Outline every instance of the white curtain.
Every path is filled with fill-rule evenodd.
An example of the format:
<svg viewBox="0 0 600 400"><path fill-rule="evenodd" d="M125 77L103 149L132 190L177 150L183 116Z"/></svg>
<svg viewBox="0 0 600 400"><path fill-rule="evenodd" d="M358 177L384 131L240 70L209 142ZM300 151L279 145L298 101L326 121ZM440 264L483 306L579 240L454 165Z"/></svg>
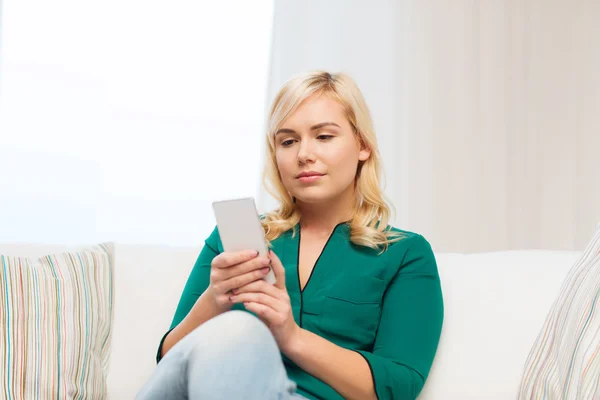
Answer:
<svg viewBox="0 0 600 400"><path fill-rule="evenodd" d="M258 190L273 5L271 0L222 2L117 0L94 1L58 0L1 0L0 57L0 242L31 242L81 244L109 240L121 243L145 243L180 246L201 244L215 226L211 201L232 197L257 196Z"/></svg>
<svg viewBox="0 0 600 400"><path fill-rule="evenodd" d="M519 249L583 249L600 217L600 23L600 2L592 0L446 1L437 0L355 1L280 0L275 2L269 100L291 75L313 69L350 72L367 97L375 123L386 174L386 191L397 210L395 226L424 234L438 251L474 252ZM263 192L260 203L262 210L274 206L274 201Z"/></svg>

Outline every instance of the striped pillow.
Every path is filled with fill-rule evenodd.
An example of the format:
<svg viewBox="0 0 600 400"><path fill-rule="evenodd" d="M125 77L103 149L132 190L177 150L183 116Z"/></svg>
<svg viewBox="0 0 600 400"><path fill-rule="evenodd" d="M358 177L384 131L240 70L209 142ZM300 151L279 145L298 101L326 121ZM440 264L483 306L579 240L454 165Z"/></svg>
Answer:
<svg viewBox="0 0 600 400"><path fill-rule="evenodd" d="M579 259L571 269L562 285L561 290L527 359L519 390L519 399L596 399L600 398L600 226Z"/></svg>
<svg viewBox="0 0 600 400"><path fill-rule="evenodd" d="M106 398L106 380L113 313L113 243L105 243L90 248L39 257L23 257L0 255L0 399L93 399Z"/></svg>

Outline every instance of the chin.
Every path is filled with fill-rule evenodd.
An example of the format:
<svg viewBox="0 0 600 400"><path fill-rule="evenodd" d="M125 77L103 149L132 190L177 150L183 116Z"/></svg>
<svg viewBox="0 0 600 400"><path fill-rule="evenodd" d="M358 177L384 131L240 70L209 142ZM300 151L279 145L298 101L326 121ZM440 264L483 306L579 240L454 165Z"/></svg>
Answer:
<svg viewBox="0 0 600 400"><path fill-rule="evenodd" d="M300 193L296 193L292 195L299 201L303 203L309 204L313 204L320 203L330 200L333 196L329 193L325 193L321 191L316 191L304 190Z"/></svg>

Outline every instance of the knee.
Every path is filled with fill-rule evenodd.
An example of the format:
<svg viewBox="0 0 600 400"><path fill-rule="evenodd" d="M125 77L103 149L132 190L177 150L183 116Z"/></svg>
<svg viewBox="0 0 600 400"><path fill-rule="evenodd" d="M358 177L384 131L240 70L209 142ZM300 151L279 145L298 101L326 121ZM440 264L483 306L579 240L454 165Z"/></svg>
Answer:
<svg viewBox="0 0 600 400"><path fill-rule="evenodd" d="M219 330L221 336L231 342L261 342L272 337L271 333L267 326L259 319L255 316L247 312L238 310L233 310L222 314L214 319L215 324L215 328Z"/></svg>
<svg viewBox="0 0 600 400"><path fill-rule="evenodd" d="M251 398L256 399L277 398L277 392L284 393L279 386L282 382L288 382L286 373L276 341L267 326L259 319L252 314L242 311L230 311L213 318L200 326L201 337L199 336L187 361L185 374L187 378L189 398L204 398L213 397L216 392L223 398Z"/></svg>
<svg viewBox="0 0 600 400"><path fill-rule="evenodd" d="M222 314L212 319L201 326L203 331L203 339L198 340L195 347L200 347L202 352L206 352L208 348L217 353L230 352L234 353L255 351L260 352L276 349L278 350L275 340L267 326L259 319L255 316L245 311L233 310Z"/></svg>

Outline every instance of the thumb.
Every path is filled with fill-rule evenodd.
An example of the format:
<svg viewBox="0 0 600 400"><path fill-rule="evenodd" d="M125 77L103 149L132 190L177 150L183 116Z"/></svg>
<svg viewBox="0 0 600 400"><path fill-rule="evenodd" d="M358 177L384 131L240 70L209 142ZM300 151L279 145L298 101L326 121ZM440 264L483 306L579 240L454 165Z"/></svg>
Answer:
<svg viewBox="0 0 600 400"><path fill-rule="evenodd" d="M285 289L285 270L280 260L276 254L271 250L269 250L269 257L271 261L271 264L276 280L275 286L281 289Z"/></svg>

